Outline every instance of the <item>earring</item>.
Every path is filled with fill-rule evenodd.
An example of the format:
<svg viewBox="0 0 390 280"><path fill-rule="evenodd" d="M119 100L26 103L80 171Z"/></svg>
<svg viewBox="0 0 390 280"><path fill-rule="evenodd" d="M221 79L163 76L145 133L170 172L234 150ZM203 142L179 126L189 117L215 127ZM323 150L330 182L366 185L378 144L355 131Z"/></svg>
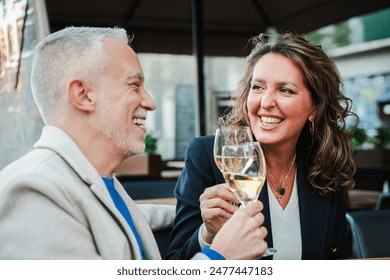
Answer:
<svg viewBox="0 0 390 280"><path fill-rule="evenodd" d="M314 135L315 127L314 123L314 119L311 115L309 118L310 126L310 131L311 135Z"/></svg>

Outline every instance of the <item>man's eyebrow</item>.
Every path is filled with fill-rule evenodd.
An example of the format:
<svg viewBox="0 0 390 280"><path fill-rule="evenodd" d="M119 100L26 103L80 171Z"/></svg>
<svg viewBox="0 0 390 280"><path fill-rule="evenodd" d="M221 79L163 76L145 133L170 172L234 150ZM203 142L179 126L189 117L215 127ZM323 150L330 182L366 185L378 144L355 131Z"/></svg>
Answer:
<svg viewBox="0 0 390 280"><path fill-rule="evenodd" d="M144 75L142 73L138 72L135 73L130 75L129 75L127 79L129 80L132 79L138 79L144 81L145 79Z"/></svg>

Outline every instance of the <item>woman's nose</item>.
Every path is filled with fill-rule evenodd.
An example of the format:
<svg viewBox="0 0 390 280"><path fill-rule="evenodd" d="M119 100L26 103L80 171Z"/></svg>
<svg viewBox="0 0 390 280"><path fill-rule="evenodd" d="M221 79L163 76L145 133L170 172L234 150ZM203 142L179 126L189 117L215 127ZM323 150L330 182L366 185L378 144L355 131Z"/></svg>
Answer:
<svg viewBox="0 0 390 280"><path fill-rule="evenodd" d="M275 94L273 91L269 90L268 90L263 94L261 102L261 107L266 108L274 107L276 105Z"/></svg>

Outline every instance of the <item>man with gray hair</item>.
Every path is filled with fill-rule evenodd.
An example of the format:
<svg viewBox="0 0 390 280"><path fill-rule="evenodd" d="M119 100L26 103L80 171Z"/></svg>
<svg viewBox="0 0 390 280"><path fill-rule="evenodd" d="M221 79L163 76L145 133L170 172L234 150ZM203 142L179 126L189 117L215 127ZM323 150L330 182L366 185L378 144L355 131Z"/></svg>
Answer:
<svg viewBox="0 0 390 280"><path fill-rule="evenodd" d="M48 36L37 45L32 67L31 84L34 98L45 124L41 137L32 151L0 171L0 259L161 259L152 231L170 226L175 215L173 206L153 205L136 205L113 174L114 170L125 158L144 152L145 122L148 112L156 109L155 103L144 87L145 79L137 56L131 47L125 30L118 28L69 27ZM210 247L195 255L193 259L254 259L260 257L267 247L264 239L266 231L261 225L264 219L261 213L262 204L257 202L247 207L237 210L215 238Z"/></svg>

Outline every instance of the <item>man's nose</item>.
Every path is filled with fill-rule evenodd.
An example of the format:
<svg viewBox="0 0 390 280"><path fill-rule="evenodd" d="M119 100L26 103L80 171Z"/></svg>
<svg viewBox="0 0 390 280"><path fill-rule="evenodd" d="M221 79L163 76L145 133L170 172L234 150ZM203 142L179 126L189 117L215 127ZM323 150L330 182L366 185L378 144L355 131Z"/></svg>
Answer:
<svg viewBox="0 0 390 280"><path fill-rule="evenodd" d="M144 89L142 102L141 103L142 107L143 107L150 111L154 111L156 109L156 105L153 99L149 93L146 89Z"/></svg>

